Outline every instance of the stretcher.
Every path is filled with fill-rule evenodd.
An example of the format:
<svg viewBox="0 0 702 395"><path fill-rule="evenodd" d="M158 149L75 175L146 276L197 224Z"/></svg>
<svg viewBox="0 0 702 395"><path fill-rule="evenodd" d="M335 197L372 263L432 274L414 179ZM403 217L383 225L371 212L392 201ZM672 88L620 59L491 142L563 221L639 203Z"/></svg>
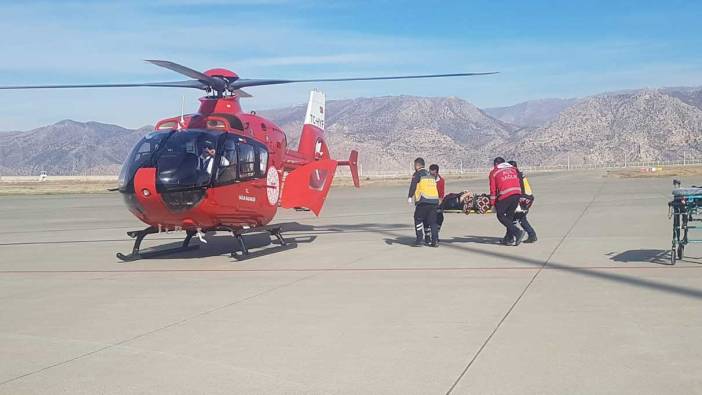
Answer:
<svg viewBox="0 0 702 395"><path fill-rule="evenodd" d="M474 194L468 191L464 191L459 193L450 193L445 196L439 208L445 213L481 214L490 214L494 212L493 208L490 201L490 196L487 194ZM532 195L521 195L516 213L527 213L532 205L534 200Z"/></svg>
<svg viewBox="0 0 702 395"><path fill-rule="evenodd" d="M673 221L673 228L671 254L671 265L675 264L677 260L683 259L685 246L690 243L702 243L702 239L691 238L691 233L697 231L702 230L702 226L695 225L694 222L702 222L702 218L698 217L698 214L702 213L702 187L695 186L682 188L679 180L673 180L674 188L672 192L673 198L669 203L669 216Z"/></svg>
<svg viewBox="0 0 702 395"><path fill-rule="evenodd" d="M488 194L474 194L468 191L464 191L459 193L450 193L445 196L439 208L445 213L479 214L488 214L493 212L489 196Z"/></svg>

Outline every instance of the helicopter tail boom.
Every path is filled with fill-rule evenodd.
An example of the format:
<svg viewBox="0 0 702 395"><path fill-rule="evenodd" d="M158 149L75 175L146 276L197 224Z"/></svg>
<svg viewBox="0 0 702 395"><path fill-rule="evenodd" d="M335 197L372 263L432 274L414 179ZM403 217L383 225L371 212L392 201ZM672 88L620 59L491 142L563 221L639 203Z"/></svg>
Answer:
<svg viewBox="0 0 702 395"><path fill-rule="evenodd" d="M310 94L303 127L298 146L297 154L307 162L323 159L330 159L324 136L325 110L325 94L314 89Z"/></svg>
<svg viewBox="0 0 702 395"><path fill-rule="evenodd" d="M358 151L352 151L347 161L338 161L331 158L324 136L325 94L314 89L310 94L305 120L297 151L289 151L286 160L286 168L289 172L285 179L280 206L286 208L307 208L319 215L330 188L338 166L349 166L355 187L359 187L358 160Z"/></svg>

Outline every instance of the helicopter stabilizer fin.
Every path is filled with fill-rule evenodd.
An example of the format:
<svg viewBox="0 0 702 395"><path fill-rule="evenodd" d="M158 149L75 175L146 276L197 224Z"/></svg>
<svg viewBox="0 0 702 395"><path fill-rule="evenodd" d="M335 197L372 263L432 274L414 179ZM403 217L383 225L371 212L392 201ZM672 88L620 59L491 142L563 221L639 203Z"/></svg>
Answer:
<svg viewBox="0 0 702 395"><path fill-rule="evenodd" d="M349 166L354 186L359 189L360 183L358 167L358 151L352 150L349 157L349 161L338 161L338 166Z"/></svg>

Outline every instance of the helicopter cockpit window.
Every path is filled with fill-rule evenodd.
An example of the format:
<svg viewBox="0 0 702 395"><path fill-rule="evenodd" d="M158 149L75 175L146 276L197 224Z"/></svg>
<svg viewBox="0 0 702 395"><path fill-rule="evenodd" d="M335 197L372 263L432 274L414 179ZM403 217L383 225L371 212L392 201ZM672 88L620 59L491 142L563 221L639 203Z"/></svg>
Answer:
<svg viewBox="0 0 702 395"><path fill-rule="evenodd" d="M158 129L161 130L167 130L176 129L178 126L178 122L174 121L168 121L158 125Z"/></svg>
<svg viewBox="0 0 702 395"><path fill-rule="evenodd" d="M142 167L151 166L151 160L153 155L159 148L163 142L170 134L170 132L152 132L142 138L133 149L123 164L119 177L119 185L120 189L125 188L132 180L137 170Z"/></svg>
<svg viewBox="0 0 702 395"><path fill-rule="evenodd" d="M217 170L215 181L215 185L223 185L235 182L238 180L248 180L248 179L265 177L268 164L268 159L269 155L267 151L263 146L242 140L237 136L227 136L223 141L221 146L220 163Z"/></svg>
<svg viewBox="0 0 702 395"><path fill-rule="evenodd" d="M236 139L228 136L224 141L216 182L218 184L227 184L236 181L237 177L237 168L238 160Z"/></svg>
<svg viewBox="0 0 702 395"><path fill-rule="evenodd" d="M198 143L199 149L196 151L201 153L200 154L198 162L198 169L211 175L215 169L216 153L216 143L210 140L205 140ZM223 157L220 162L224 163L226 161Z"/></svg>
<svg viewBox="0 0 702 395"><path fill-rule="evenodd" d="M244 143L239 143L239 175L240 179L244 179L251 178L255 177L256 163L256 159L254 146Z"/></svg>
<svg viewBox="0 0 702 395"><path fill-rule="evenodd" d="M266 171L268 166L268 152L262 147L257 147L256 152L257 150L257 156L258 168L256 174L259 177L263 177L266 175Z"/></svg>
<svg viewBox="0 0 702 395"><path fill-rule="evenodd" d="M213 172L217 167L215 165L217 144L220 134L202 131L187 131L185 132L174 132L165 142L156 159L157 177L157 185L160 190L165 191L181 190L209 186Z"/></svg>
<svg viewBox="0 0 702 395"><path fill-rule="evenodd" d="M157 139L149 139L143 141L138 146L133 156L132 161L135 162L141 162L150 157L152 153L156 150L159 142Z"/></svg>

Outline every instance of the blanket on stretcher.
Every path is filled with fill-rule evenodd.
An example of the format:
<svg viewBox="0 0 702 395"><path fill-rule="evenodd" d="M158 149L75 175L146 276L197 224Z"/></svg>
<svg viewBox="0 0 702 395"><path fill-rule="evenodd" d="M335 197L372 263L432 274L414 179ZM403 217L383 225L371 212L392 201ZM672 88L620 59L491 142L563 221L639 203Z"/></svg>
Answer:
<svg viewBox="0 0 702 395"><path fill-rule="evenodd" d="M450 193L445 196L440 206L441 209L445 212L461 212L465 214L477 213L482 214L492 213L492 207L490 203L490 198L488 194L475 194L468 191L464 191L459 193ZM518 211L527 213L533 202L533 198L524 195L520 200Z"/></svg>

